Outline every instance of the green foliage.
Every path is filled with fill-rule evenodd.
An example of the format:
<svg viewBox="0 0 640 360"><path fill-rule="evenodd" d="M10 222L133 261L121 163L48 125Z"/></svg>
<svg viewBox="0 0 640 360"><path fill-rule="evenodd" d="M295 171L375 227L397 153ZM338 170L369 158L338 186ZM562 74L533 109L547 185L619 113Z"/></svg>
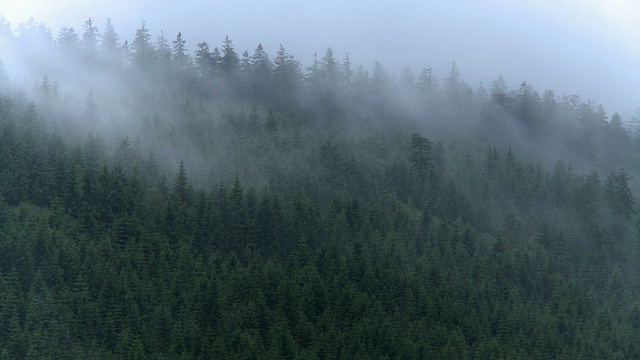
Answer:
<svg viewBox="0 0 640 360"><path fill-rule="evenodd" d="M303 84L299 64L281 47L272 63L261 44L242 65L228 36L221 51L199 42L193 68L180 32L174 43L173 61L184 77L174 87L154 78L172 96L152 91L132 98L147 120L135 141L98 133L78 141L45 131L43 115L33 104L0 95L0 325L0 358L165 359L183 358L364 359L431 358L639 358L640 290L639 225L631 175L638 172L629 161L629 172L615 169L632 157L635 135L627 134L618 115L607 125L603 109L571 99L558 103L548 92L541 98L527 83L511 94L500 77L481 106L486 131L504 135L503 119L513 117L533 139L554 141L556 135L572 149L590 154L554 164L533 162L515 147L479 132L479 142L452 142L446 130L421 134L388 103L388 78L379 64L372 79L363 71L352 78L348 57L341 67L330 48ZM473 103L454 63L443 88L456 107L441 113L448 121L470 109ZM143 22L134 41L134 73L159 59ZM221 112L207 100L223 77L239 99ZM437 108L439 93L430 67L419 80L419 94ZM94 57L95 26L88 20L83 37L85 56ZM118 38L108 23L101 50L115 52ZM564 127L551 122L560 112L580 122ZM359 130L345 131L363 114L373 114ZM615 157L607 171L584 165ZM300 106L301 93L315 100ZM171 163L174 154L184 156L184 161ZM609 139L619 139L615 147L606 145ZM574 170L569 160L577 160L581 166ZM74 40L69 28L61 35Z"/></svg>

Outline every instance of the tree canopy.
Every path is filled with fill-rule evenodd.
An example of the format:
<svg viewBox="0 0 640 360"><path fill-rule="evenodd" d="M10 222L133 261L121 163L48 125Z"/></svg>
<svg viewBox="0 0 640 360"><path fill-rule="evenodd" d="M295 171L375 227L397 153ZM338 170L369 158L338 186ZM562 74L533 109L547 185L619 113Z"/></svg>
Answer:
<svg viewBox="0 0 640 360"><path fill-rule="evenodd" d="M400 82L378 62L370 72L328 49L306 69L281 44L273 57L261 43L241 58L227 35L217 48L210 42L188 42L180 31L171 44L161 31L155 43L144 21L130 44L107 22L102 31L89 18L80 37L67 26L47 48L26 48L21 41L45 32L32 22L11 41L12 51L34 75L34 89L20 88L9 65L0 75L0 324L0 358L164 359L185 358L391 359L402 358L565 358L640 359L640 243L637 201L640 139L618 112L610 116L600 104L546 90L540 93L526 81L513 90L500 75L486 92L467 86L455 62L447 76L439 80L429 66L415 80L409 71ZM30 62L38 51L51 61L43 65Z"/></svg>

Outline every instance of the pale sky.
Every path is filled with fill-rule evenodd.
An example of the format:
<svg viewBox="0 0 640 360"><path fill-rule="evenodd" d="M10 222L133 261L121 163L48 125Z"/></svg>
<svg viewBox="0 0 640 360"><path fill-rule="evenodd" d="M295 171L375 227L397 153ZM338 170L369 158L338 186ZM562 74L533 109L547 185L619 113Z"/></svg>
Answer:
<svg viewBox="0 0 640 360"><path fill-rule="evenodd" d="M233 40L239 53L247 49L251 53L260 41L272 57L281 43L306 66L315 51L321 57L327 47L332 47L339 60L349 51L353 63L371 68L374 61L379 60L390 73L398 73L409 66L417 75L422 67L432 67L440 78L446 77L452 60L456 61L465 81L475 88L482 82L486 88L501 72L511 88L517 88L522 81L530 83L541 93L548 87L560 94L579 94L584 100L591 99L602 103L611 115L615 110L629 115L640 103L640 0L634 0L358 0L266 0L208 1L186 0L181 1L147 0L0 0L0 12L15 26L32 16L50 28L55 36L62 26L73 26L79 33L85 20L91 16L101 29L109 16L122 39L131 39L143 19L155 38L161 29L170 40L180 30L192 49L198 41L207 41L211 47L220 45L226 34Z"/></svg>

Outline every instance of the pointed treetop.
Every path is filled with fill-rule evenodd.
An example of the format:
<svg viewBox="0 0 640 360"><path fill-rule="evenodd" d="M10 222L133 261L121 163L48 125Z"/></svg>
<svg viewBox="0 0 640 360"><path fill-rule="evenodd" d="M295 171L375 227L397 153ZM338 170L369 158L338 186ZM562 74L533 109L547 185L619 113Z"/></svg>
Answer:
<svg viewBox="0 0 640 360"><path fill-rule="evenodd" d="M187 176L183 161L181 160L178 172L174 180L173 185L173 190L174 194L179 200L183 202L187 202L190 197L191 188L189 179Z"/></svg>
<svg viewBox="0 0 640 360"><path fill-rule="evenodd" d="M145 68L153 63L154 59L154 49L151 43L151 36L146 24L143 20L141 27L136 30L136 34L133 41L131 45L133 52L134 60L134 64L141 68Z"/></svg>
<svg viewBox="0 0 640 360"><path fill-rule="evenodd" d="M93 58L97 56L98 43L98 39L99 35L97 26L96 26L90 17L83 26L84 31L82 37L82 47L83 55L89 58Z"/></svg>
<svg viewBox="0 0 640 360"><path fill-rule="evenodd" d="M162 29L156 40L156 55L158 62L162 65L169 65L171 58L171 50L169 46L168 40L165 36Z"/></svg>
<svg viewBox="0 0 640 360"><path fill-rule="evenodd" d="M183 39L181 32L179 32L176 37L176 38L173 42L173 50L172 54L173 56L173 60L176 66L180 70L186 70L189 66L190 62L190 58L187 53L186 40Z"/></svg>
<svg viewBox="0 0 640 360"><path fill-rule="evenodd" d="M220 61L220 66L223 72L230 75L234 74L237 72L239 65L239 58L236 52L235 52L233 44L228 35L226 35L223 44L222 49L222 53Z"/></svg>
<svg viewBox="0 0 640 360"><path fill-rule="evenodd" d="M105 29L102 35L102 40L100 48L103 56L110 58L116 58L119 53L119 37L111 23L111 19L107 19L107 22L105 26Z"/></svg>
<svg viewBox="0 0 640 360"><path fill-rule="evenodd" d="M265 75L270 73L273 69L273 64L264 50L260 43L255 50L251 58L251 64L254 70L257 74L261 74Z"/></svg>
<svg viewBox="0 0 640 360"><path fill-rule="evenodd" d="M423 68L418 80L417 86L419 90L424 91L431 93L437 88L437 79L434 74L432 67L427 68Z"/></svg>
<svg viewBox="0 0 640 360"><path fill-rule="evenodd" d="M67 28L69 27L63 27L58 34L57 43L58 48L70 54L77 53L79 49L80 41L78 36L73 27Z"/></svg>

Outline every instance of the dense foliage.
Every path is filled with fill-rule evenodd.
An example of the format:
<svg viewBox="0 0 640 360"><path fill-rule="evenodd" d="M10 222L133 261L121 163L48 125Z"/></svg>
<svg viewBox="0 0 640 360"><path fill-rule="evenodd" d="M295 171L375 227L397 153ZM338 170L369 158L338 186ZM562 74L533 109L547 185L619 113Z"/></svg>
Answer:
<svg viewBox="0 0 640 360"><path fill-rule="evenodd" d="M61 66L43 65L56 77L76 65L83 73L99 69L113 78L108 85L98 84L79 107L72 92L64 96L66 76L51 84L48 75L29 96L19 91L19 85L0 75L0 254L0 342L0 359L41 358L150 359L211 358L334 359L640 358L640 258L638 217L631 178L637 174L637 136L627 131L616 113L609 122L603 107L571 97L558 98L549 90L541 97L527 83L510 92L500 76L489 92L473 91L462 81L455 65L440 87L430 67L417 79L392 80L377 63L371 76L362 68L354 74L348 57L338 63L331 50L305 70L281 47L273 62L260 45L252 56L236 54L228 36L219 51L201 42L193 60L180 33L171 46L162 34L154 44L144 23L128 48L109 24L99 37L93 22L86 22L82 39L71 29L63 29L53 47L38 51L67 59ZM10 39L16 54L23 54L29 31L43 32L31 23Z"/></svg>

